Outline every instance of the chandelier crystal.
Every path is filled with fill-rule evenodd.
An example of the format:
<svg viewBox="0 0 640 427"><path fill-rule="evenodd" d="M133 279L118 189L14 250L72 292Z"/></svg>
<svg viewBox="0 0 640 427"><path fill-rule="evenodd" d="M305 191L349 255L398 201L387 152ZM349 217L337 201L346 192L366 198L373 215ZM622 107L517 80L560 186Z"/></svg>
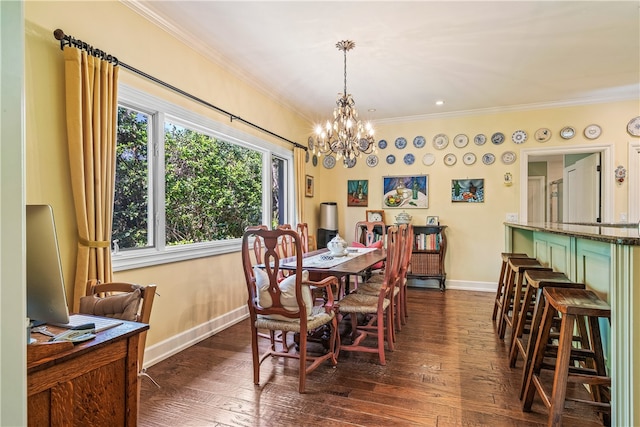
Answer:
<svg viewBox="0 0 640 427"><path fill-rule="evenodd" d="M312 137L309 141L309 148L315 153L327 155L335 154L337 160L343 159L344 167L352 167L361 153L369 154L375 151L374 130L369 122L364 123L359 119L353 96L347 93L347 80L346 53L355 47L355 42L348 40L341 40L335 46L344 53L344 92L338 95L332 121L328 119L324 126L318 125L316 129L315 145Z"/></svg>

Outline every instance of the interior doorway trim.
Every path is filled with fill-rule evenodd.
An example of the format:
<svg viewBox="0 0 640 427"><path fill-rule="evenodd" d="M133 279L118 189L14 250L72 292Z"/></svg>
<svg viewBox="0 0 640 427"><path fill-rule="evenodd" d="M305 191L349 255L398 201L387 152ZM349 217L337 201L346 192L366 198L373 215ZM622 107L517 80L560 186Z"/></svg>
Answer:
<svg viewBox="0 0 640 427"><path fill-rule="evenodd" d="M628 222L640 222L640 142L629 142L629 160L627 181L628 183Z"/></svg>
<svg viewBox="0 0 640 427"><path fill-rule="evenodd" d="M528 149L521 150L520 155L520 192L519 217L521 222L527 222L528 210L527 206L528 198L528 178L528 165L530 156L560 155L601 152L601 170L602 183L602 222L612 222L614 183L612 159L613 144L601 144L593 145L589 145L579 145L568 147L555 147Z"/></svg>

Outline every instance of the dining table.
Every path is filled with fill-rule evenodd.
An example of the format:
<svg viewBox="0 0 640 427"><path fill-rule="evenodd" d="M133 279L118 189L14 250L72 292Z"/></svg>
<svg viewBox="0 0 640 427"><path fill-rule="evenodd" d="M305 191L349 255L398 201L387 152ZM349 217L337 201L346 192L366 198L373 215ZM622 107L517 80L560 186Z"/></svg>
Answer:
<svg viewBox="0 0 640 427"><path fill-rule="evenodd" d="M345 253L338 255L332 254L328 249L324 248L308 252L303 255L302 268L308 271L310 280L320 280L328 276L334 276L338 278L340 283L344 283L344 295L349 293L350 276L355 275L364 275L369 273L371 267L380 262L386 260L386 249L376 248L348 247ZM281 260L280 269L296 270L296 256L287 258Z"/></svg>

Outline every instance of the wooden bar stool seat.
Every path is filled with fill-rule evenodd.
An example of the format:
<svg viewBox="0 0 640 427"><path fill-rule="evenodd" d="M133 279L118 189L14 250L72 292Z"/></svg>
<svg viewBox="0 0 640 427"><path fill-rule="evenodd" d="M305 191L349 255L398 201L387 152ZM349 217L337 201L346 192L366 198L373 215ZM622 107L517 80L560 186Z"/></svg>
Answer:
<svg viewBox="0 0 640 427"><path fill-rule="evenodd" d="M522 356L524 362L523 369L523 379L521 383L520 400L523 394L526 376L533 354L535 339L538 333L545 302L542 290L546 287L555 287L585 289L585 284L571 281L564 273L545 270L526 270L524 276L526 283L525 292L522 300L521 307L515 329L515 335L510 347L510 367L515 368L518 355Z"/></svg>
<svg viewBox="0 0 640 427"><path fill-rule="evenodd" d="M503 297L506 283L507 273L507 267L509 258L513 257L516 258L528 258L527 254L523 253L501 252L501 268L499 278L497 284L497 289L494 304L492 316L492 320L495 321L498 313L501 310Z"/></svg>
<svg viewBox="0 0 640 427"><path fill-rule="evenodd" d="M507 325L511 330L509 345L510 346L513 339L513 334L519 313L521 300L523 295L522 291L524 279L524 272L528 270L543 270L552 271L552 269L544 266L536 258L509 258L507 267L508 271L508 275L504 298L500 314L500 321L498 327L498 334L500 339L504 338Z"/></svg>
<svg viewBox="0 0 640 427"><path fill-rule="evenodd" d="M543 291L545 302L544 311L534 350L532 362L527 375L523 404L523 411L530 412L536 390L549 410L549 426L561 426L565 400L569 400L594 406L603 413L603 423L609 426L611 407L609 400L611 383L611 378L607 375L600 332L599 318L607 318L610 323L611 310L609 305L590 290L552 287L545 287ZM545 363L546 350L551 332L554 316L561 315L561 322L556 361L553 365ZM575 324L581 317L589 327L582 348L573 348ZM590 385L591 401L578 396L568 396L567 391L569 382ZM543 370L553 370L553 384L549 394L549 385L544 382L541 375ZM581 362L571 362L575 354L581 354ZM587 392L584 387L576 387L574 391Z"/></svg>

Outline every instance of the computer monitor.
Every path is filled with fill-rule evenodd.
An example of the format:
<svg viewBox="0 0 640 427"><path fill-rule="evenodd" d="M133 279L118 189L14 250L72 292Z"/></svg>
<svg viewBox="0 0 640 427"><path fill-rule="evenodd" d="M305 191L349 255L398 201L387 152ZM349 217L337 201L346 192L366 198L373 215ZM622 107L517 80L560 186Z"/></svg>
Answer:
<svg viewBox="0 0 640 427"><path fill-rule="evenodd" d="M35 324L48 323L69 323L69 317L55 225L52 206L47 205L26 205L26 267L27 289L27 315Z"/></svg>

